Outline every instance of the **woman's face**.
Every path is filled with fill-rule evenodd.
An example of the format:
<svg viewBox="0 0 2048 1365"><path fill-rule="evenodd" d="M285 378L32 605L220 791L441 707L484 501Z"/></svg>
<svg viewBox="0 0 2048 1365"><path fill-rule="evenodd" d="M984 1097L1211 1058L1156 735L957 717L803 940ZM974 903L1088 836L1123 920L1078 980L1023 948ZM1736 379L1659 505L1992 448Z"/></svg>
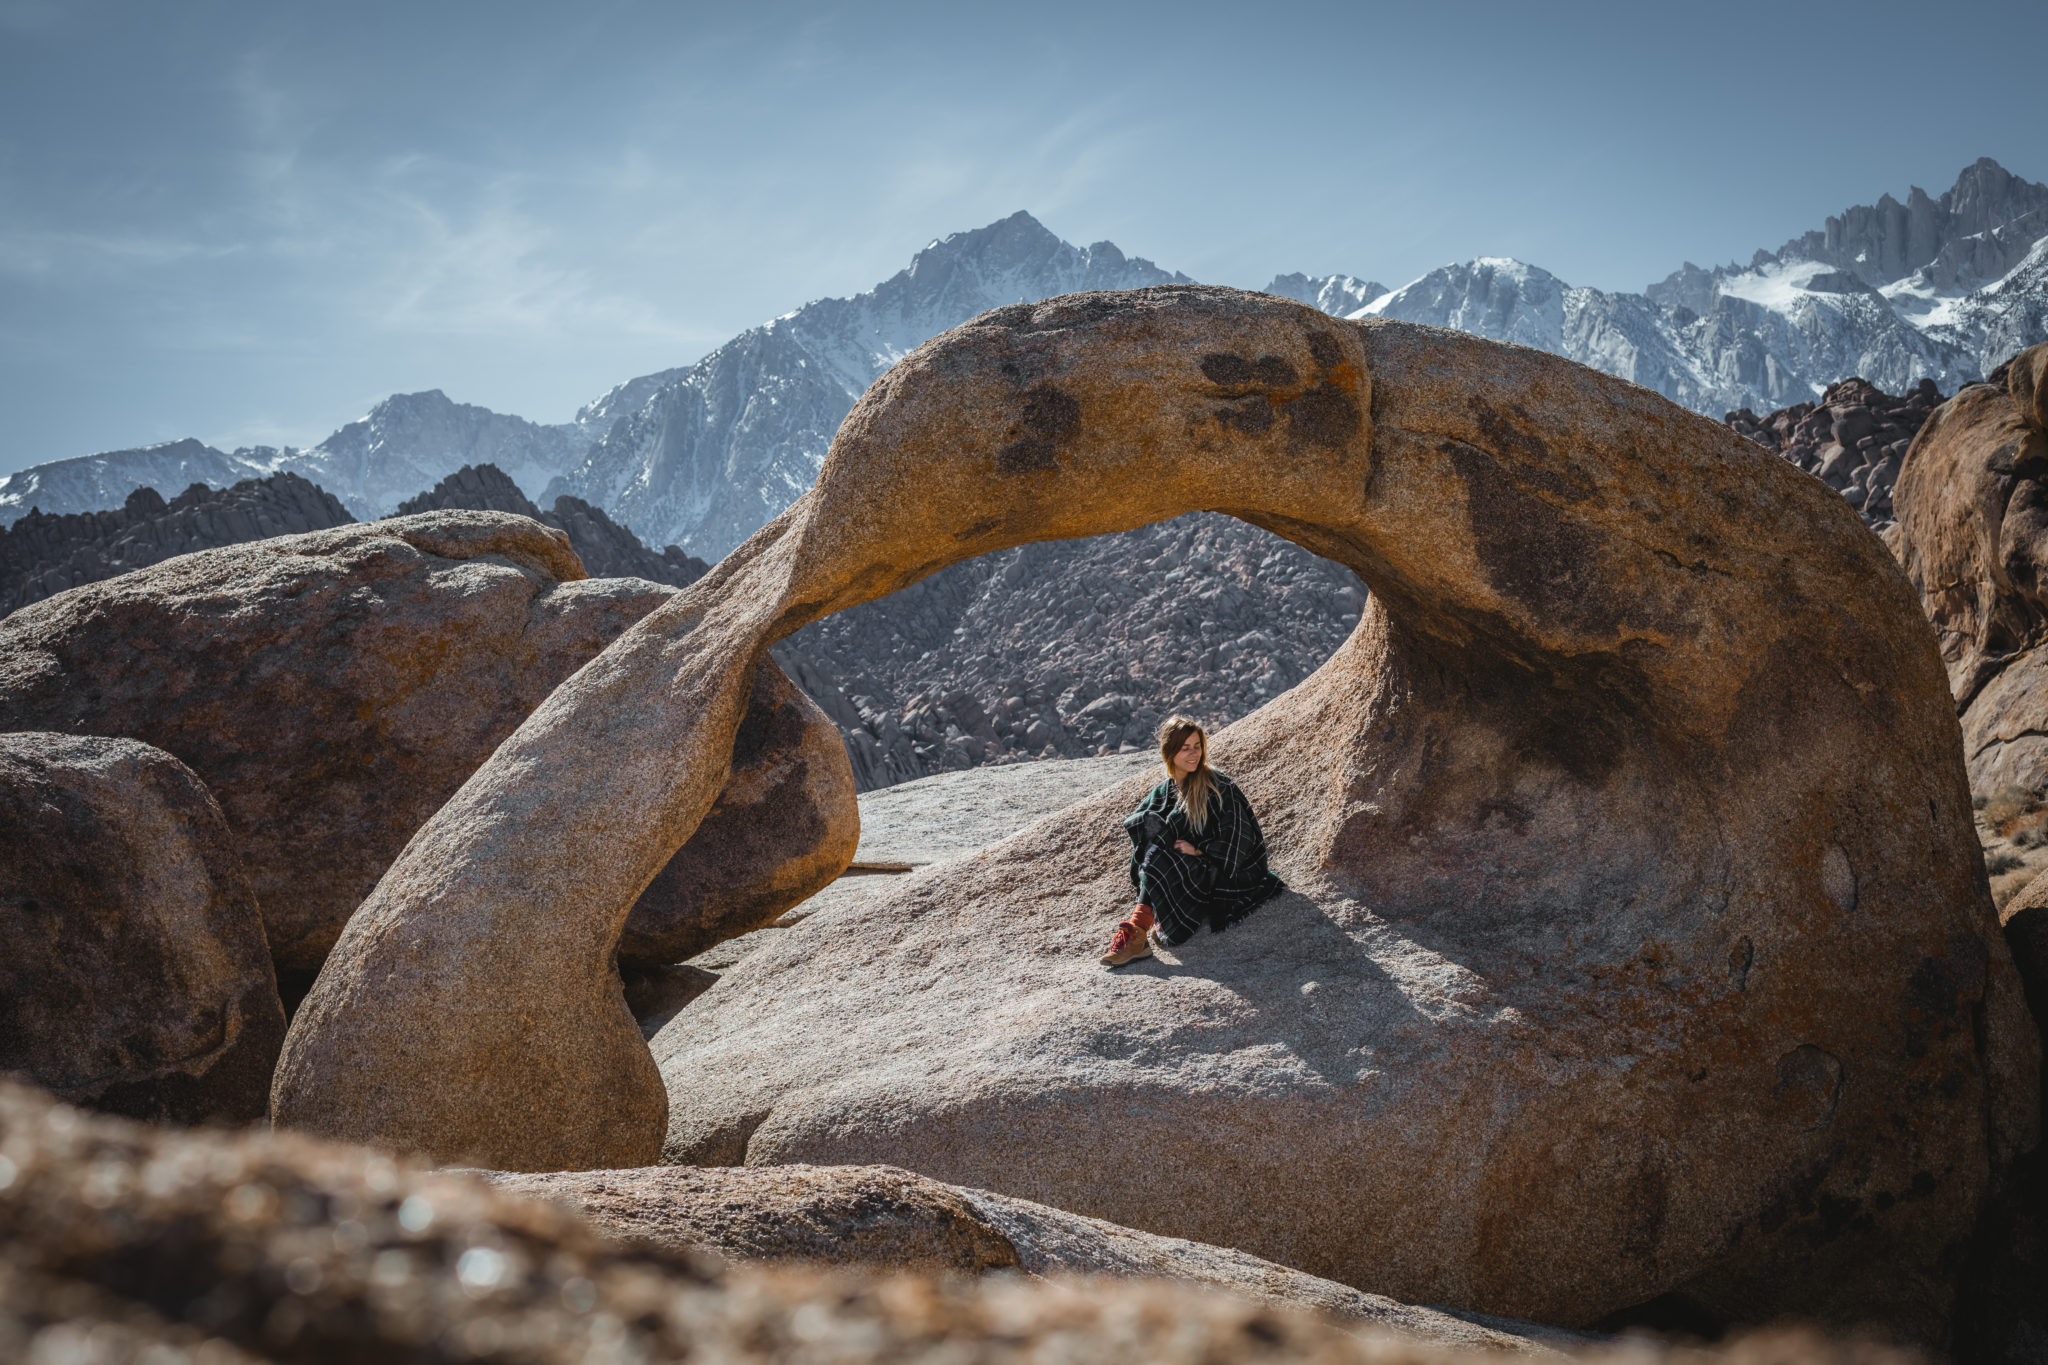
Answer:
<svg viewBox="0 0 2048 1365"><path fill-rule="evenodd" d="M1202 763L1204 749L1202 736L1198 733L1191 733L1174 756L1173 763L1176 769L1183 773L1192 774Z"/></svg>

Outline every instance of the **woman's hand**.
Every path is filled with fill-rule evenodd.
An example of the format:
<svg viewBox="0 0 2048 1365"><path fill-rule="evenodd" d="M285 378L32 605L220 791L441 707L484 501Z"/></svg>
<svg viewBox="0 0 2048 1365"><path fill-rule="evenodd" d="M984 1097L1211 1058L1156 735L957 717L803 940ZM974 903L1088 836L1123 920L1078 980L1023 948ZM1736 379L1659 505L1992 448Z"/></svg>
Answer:
<svg viewBox="0 0 2048 1365"><path fill-rule="evenodd" d="M1181 853L1193 856L1202 856L1202 850L1183 840L1176 840L1175 847Z"/></svg>

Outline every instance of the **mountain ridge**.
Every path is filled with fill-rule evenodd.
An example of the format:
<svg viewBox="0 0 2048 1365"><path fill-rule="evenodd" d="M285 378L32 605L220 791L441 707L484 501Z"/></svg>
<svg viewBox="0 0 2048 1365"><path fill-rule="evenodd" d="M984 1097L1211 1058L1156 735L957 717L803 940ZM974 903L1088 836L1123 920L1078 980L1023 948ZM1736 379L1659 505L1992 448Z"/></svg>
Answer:
<svg viewBox="0 0 2048 1365"><path fill-rule="evenodd" d="M1188 279L1104 241L1076 248L1021 210L984 227L931 240L904 269L861 294L814 300L736 336L694 363L630 378L584 405L568 423L548 425L454 401L437 389L393 395L313 448L219 450L192 439L41 464L0 479L0 526L38 505L48 513L112 508L143 484L167 493L197 481L216 487L288 470L328 487L360 518L387 515L401 499L467 465L496 464L538 505L576 496L641 536L715 561L809 488L840 421L869 384L912 347L988 308L1080 289L1129 288ZM1886 193L1738 266L1683 266L1638 294L1571 285L1538 266L1501 256L1448 264L1393 289L1356 275L1276 275L1266 289L1343 317L1385 316L1441 325L1552 351L1646 386L1707 416L1816 402L1830 385L1854 375L1895 393L1929 379L1950 393L2048 331L2048 190L1980 157L1938 198L1912 186L1903 204Z"/></svg>

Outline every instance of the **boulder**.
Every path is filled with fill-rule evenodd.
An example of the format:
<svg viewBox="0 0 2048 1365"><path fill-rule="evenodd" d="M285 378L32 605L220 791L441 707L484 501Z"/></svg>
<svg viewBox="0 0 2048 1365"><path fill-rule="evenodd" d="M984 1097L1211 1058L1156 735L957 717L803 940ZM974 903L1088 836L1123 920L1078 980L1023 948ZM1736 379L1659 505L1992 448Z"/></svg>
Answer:
<svg viewBox="0 0 2048 1365"><path fill-rule="evenodd" d="M2007 382L2009 391L2026 424L2036 430L2048 430L2048 345L2038 345L2022 352L2009 363Z"/></svg>
<svg viewBox="0 0 2048 1365"><path fill-rule="evenodd" d="M638 899L617 947L621 964L642 967L678 963L718 943L761 927L832 882L854 857L862 829L852 768L837 726L765 656L758 668L744 718L735 737L730 776L712 809Z"/></svg>
<svg viewBox="0 0 2048 1365"><path fill-rule="evenodd" d="M2006 383L1968 386L1932 415L1909 450L1894 493L1899 529L1892 543L1934 626L1961 718L1966 762L1974 785L1985 792L2010 784L2048 786L2048 654L2039 646L2048 635L2048 428L2043 425L2029 377L2048 365L2048 343L2023 353L2006 366Z"/></svg>
<svg viewBox="0 0 2048 1365"><path fill-rule="evenodd" d="M0 1084L0 1356L8 1360L153 1365L186 1360L232 1365L248 1361L500 1361L510 1365L579 1365L598 1360L865 1365L935 1362L1201 1365L1224 1360L1285 1365L1480 1365L1528 1342L1494 1328L1396 1304L1363 1323L1300 1310L1256 1286L1094 1280L1050 1283L1041 1279L717 1265L701 1254L608 1236L559 1202L497 1189L472 1176L426 1172L383 1153L282 1134L163 1130L80 1113L24 1087ZM1889 1358L1846 1350L1777 1353L1769 1358L1812 1365L1895 1365ZM1335 1312L1359 1298L1329 1286ZM1307 1281L1272 1267L1281 1282Z"/></svg>
<svg viewBox="0 0 2048 1365"><path fill-rule="evenodd" d="M1840 496L1749 442L1648 392L1552 356L1397 321L1342 321L1276 298L1187 285L1000 308L913 351L862 397L807 496L553 694L416 836L357 914L289 1035L272 1101L280 1122L531 1169L609 1163L659 1119L674 1161L885 1163L1167 1236L1226 1246L1393 1298L1574 1325L1678 1293L1737 1321L1793 1313L1942 1336L1956 1262L1993 1172L2034 1139L2037 1046L1987 892L1944 672L1908 582ZM1223 937L1113 978L1092 961L1127 892L1119 815L1142 776L839 913L814 915L744 962L656 1035L657 1070L603 974L635 897L716 801L761 653L800 626L978 553L1126 529L1196 509L1225 510L1351 566L1371 589L1358 629L1314 676L1216 738L1217 759L1251 794L1294 892Z"/></svg>
<svg viewBox="0 0 2048 1365"><path fill-rule="evenodd" d="M679 1252L702 1248L736 1261L797 1261L819 1265L973 1275L1008 1269L1035 1276L1090 1276L1181 1280L1284 1308L1312 1311L1397 1332L1408 1339L1512 1353L1558 1355L1542 1342L1585 1343L1589 1338L1509 1320L1472 1320L1371 1295L1237 1252L1148 1234L981 1190L961 1189L887 1166L762 1168L669 1168L579 1173L483 1175L498 1190L567 1202L608 1237Z"/></svg>
<svg viewBox="0 0 2048 1365"><path fill-rule="evenodd" d="M20 733L0 735L0 944L0 1072L19 1072L77 1104L154 1121L248 1123L262 1120L286 1024L258 910L219 808L195 775L167 753L132 740Z"/></svg>
<svg viewBox="0 0 2048 1365"><path fill-rule="evenodd" d="M547 693L674 592L638 579L588 580L562 532L510 513L446 509L188 555L28 606L0 621L0 728L130 736L154 744L192 766L220 802L256 893L276 964L304 989L354 910L404 844ZM795 868L765 857L766 887L753 887L741 868L722 878L724 914L766 921L838 870L806 842L812 829L852 851L834 782L850 783L823 752L838 734L769 664L762 672L764 714L748 724L771 729L741 786L776 807L770 819L738 797L725 808L752 822L756 863L772 848ZM687 885L654 893L645 914L668 936L684 935L707 896ZM814 789L839 824L809 816L799 789ZM788 820L801 825L799 844L774 843ZM708 862L700 850L690 865L702 877Z"/></svg>

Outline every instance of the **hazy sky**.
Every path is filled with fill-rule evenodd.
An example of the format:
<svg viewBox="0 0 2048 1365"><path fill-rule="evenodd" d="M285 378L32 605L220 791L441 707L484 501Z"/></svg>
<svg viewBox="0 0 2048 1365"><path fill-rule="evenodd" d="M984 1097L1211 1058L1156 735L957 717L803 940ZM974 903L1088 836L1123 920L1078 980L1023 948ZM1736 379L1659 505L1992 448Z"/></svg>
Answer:
<svg viewBox="0 0 2048 1365"><path fill-rule="evenodd" d="M1281 271L1352 272L1396 285L1451 259L1514 254L1576 283L1636 290L1689 258L1705 265L1775 246L1844 207L1918 184L1937 194L1981 154L2032 180L2048 179L2048 4L1284 4L932 4L442 3L0 0L0 473L45 460L192 435L220 446L315 442L390 392L440 387L454 398L553 422L625 377L690 361L732 334L814 298L870 288L933 238L1026 208L1068 241L1117 245L1203 280L1258 288Z"/></svg>

